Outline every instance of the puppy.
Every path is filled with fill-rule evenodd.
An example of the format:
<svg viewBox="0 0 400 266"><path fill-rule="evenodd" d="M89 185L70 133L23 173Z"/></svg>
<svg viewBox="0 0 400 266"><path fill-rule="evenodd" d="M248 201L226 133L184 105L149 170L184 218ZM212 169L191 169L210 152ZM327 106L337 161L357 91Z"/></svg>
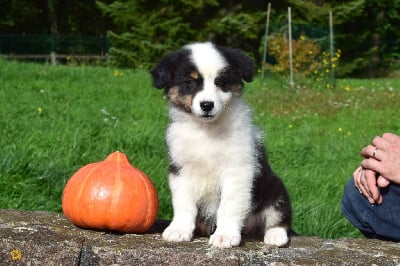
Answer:
<svg viewBox="0 0 400 266"><path fill-rule="evenodd" d="M190 241L195 231L202 235L210 235L209 244L221 248L237 247L241 242L241 234L263 234L265 244L283 246L287 244L289 239L288 234L291 224L291 210L288 193L280 179L272 172L266 157L261 134L252 124L251 111L242 99L243 81L250 82L253 77L253 63L242 51L219 46L208 42L190 44L177 51L166 55L151 72L154 87L164 90L169 101L170 122L166 136L170 159L169 180L174 215L170 224L161 235L166 241Z"/></svg>

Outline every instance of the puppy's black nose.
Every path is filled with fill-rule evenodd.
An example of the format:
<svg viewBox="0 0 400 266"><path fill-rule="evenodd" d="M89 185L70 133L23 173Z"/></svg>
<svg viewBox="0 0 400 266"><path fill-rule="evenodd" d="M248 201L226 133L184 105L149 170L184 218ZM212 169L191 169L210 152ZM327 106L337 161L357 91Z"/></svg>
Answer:
<svg viewBox="0 0 400 266"><path fill-rule="evenodd" d="M203 111L208 113L209 112L214 108L214 102L210 101L202 101L204 102L200 102L200 106Z"/></svg>

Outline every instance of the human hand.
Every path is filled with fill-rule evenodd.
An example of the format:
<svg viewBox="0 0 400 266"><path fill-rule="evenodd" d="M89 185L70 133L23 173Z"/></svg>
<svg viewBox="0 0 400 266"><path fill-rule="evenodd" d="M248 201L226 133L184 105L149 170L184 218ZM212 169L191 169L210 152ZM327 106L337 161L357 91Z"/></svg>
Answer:
<svg viewBox="0 0 400 266"><path fill-rule="evenodd" d="M386 133L381 136L375 137L372 142L372 144L362 149L361 154L365 159L360 163L363 168L372 170L379 174L377 181L377 184L381 187L385 187L391 182L395 183L400 184L400 136L390 133Z"/></svg>
<svg viewBox="0 0 400 266"><path fill-rule="evenodd" d="M361 166L353 173L354 181L356 187L368 200L372 204L378 203L378 204L382 203L382 197L379 191L378 187L387 187L391 182L400 183L400 137L394 134L386 133L379 137L375 137L371 144L361 150L361 154L365 159L361 162Z"/></svg>
<svg viewBox="0 0 400 266"><path fill-rule="evenodd" d="M353 176L354 182L356 187L362 195L364 195L371 204L381 204L382 202L382 197L378 188L379 184L377 184L376 172L373 172L375 171L369 169L365 169L361 166L360 166L354 171Z"/></svg>

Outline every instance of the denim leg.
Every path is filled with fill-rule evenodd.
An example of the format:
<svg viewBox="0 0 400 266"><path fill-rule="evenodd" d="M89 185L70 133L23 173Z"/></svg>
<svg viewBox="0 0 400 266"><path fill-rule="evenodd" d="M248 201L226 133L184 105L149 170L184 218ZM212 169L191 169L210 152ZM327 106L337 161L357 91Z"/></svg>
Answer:
<svg viewBox="0 0 400 266"><path fill-rule="evenodd" d="M378 205L371 205L365 197L359 193L358 189L355 187L353 179L351 177L345 188L342 200L341 207L343 215L367 237L371 237L395 241L400 241L400 186L392 184L387 187L380 190L383 198L382 204Z"/></svg>

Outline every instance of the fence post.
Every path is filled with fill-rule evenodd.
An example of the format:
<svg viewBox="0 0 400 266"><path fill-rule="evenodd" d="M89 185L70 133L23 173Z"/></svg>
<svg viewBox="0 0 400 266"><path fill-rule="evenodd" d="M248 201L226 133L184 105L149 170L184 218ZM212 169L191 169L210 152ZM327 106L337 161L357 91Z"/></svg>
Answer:
<svg viewBox="0 0 400 266"><path fill-rule="evenodd" d="M335 68L333 67L334 49L334 42L333 23L333 15L331 10L329 13L329 19L330 37L330 61L331 79L331 84L333 89L335 89L336 85L335 74Z"/></svg>
<svg viewBox="0 0 400 266"><path fill-rule="evenodd" d="M106 33L104 36L105 46L105 51L106 61L108 64L109 60L109 45L110 47L108 36Z"/></svg>
<svg viewBox="0 0 400 266"><path fill-rule="evenodd" d="M261 70L261 81L264 81L264 75L266 58L267 48L267 41L269 29L269 24L271 7L271 3L268 3L267 11L266 24L264 45L263 52L263 56Z"/></svg>
<svg viewBox="0 0 400 266"><path fill-rule="evenodd" d="M288 30L289 48L289 55L290 73L290 86L294 86L293 76L293 72L292 51L292 36L291 19L291 9L292 8L288 7Z"/></svg>
<svg viewBox="0 0 400 266"><path fill-rule="evenodd" d="M50 53L51 65L55 66L56 64L56 60L55 47L54 40L54 36L52 33L51 38L51 51Z"/></svg>

